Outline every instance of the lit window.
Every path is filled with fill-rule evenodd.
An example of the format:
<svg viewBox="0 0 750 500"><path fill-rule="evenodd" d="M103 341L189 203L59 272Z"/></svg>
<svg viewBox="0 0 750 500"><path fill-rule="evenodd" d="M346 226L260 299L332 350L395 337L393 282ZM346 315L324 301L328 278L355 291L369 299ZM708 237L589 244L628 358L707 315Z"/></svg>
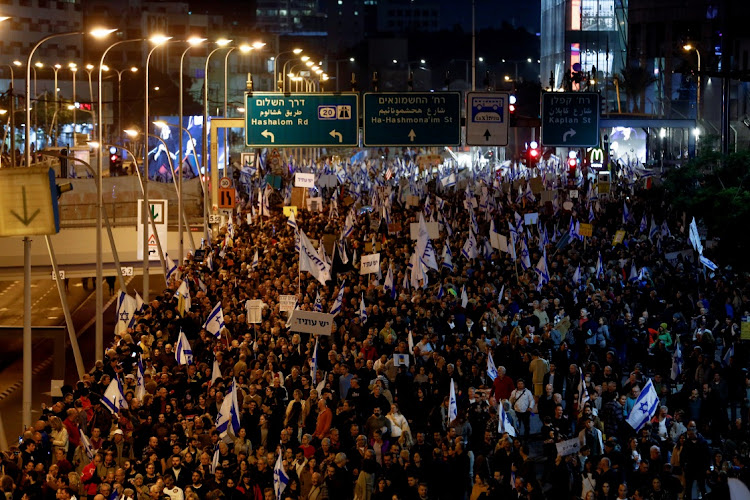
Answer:
<svg viewBox="0 0 750 500"><path fill-rule="evenodd" d="M571 14L570 18L571 20L570 31L581 31L581 0L572 0L570 4L571 6Z"/></svg>

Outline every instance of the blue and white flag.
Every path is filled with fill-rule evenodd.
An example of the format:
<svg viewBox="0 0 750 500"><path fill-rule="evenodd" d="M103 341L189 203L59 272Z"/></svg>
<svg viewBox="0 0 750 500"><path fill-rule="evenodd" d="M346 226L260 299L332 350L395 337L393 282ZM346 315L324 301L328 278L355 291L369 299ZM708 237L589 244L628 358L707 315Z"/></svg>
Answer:
<svg viewBox="0 0 750 500"><path fill-rule="evenodd" d="M210 385L213 386L217 379L221 378L222 374L221 371L221 367L216 357L214 355L214 359L212 368L211 383Z"/></svg>
<svg viewBox="0 0 750 500"><path fill-rule="evenodd" d="M718 269L718 266L703 255L699 256L700 263L708 268L709 270L714 271Z"/></svg>
<svg viewBox="0 0 750 500"><path fill-rule="evenodd" d="M579 285L581 281L581 277L580 264L579 264L576 269L572 278L572 280L575 285Z"/></svg>
<svg viewBox="0 0 750 500"><path fill-rule="evenodd" d="M144 398L146 393L145 384L145 372L143 363L142 358L142 354L139 354L137 365L136 376L136 389L135 396L138 400L142 402Z"/></svg>
<svg viewBox="0 0 750 500"><path fill-rule="evenodd" d="M259 265L259 253L257 249L256 250L254 256L251 263L251 267L252 269L256 269Z"/></svg>
<svg viewBox="0 0 750 500"><path fill-rule="evenodd" d="M426 266L437 271L439 270L436 260L436 255L429 236L425 220L422 214L419 215L419 224L418 237L416 247L416 251L421 262Z"/></svg>
<svg viewBox="0 0 750 500"><path fill-rule="evenodd" d="M501 304L504 298L504 292L505 284L503 284L499 293L498 298L498 305Z"/></svg>
<svg viewBox="0 0 750 500"><path fill-rule="evenodd" d="M359 314L361 322L362 325L366 324L368 318L363 294L362 293L361 298Z"/></svg>
<svg viewBox="0 0 750 500"><path fill-rule="evenodd" d="M127 408L127 402L126 402L121 381L116 377L112 379L112 380L100 400L103 405L113 414L118 413L121 408Z"/></svg>
<svg viewBox="0 0 750 500"><path fill-rule="evenodd" d="M202 327L208 332L215 336L217 339L221 337L221 331L225 326L221 304L221 302L218 302L209 315Z"/></svg>
<svg viewBox="0 0 750 500"><path fill-rule="evenodd" d="M287 486L289 482L289 477L286 471L283 466L282 456L282 452L280 451L276 462L273 471L273 478L274 490L277 500L280 500L284 490Z"/></svg>
<svg viewBox="0 0 750 500"><path fill-rule="evenodd" d="M174 277L176 278L177 264L173 260L169 258L168 254L165 254L166 269L165 270L165 279L167 283Z"/></svg>
<svg viewBox="0 0 750 500"><path fill-rule="evenodd" d="M642 234L646 232L648 228L648 224L646 215L644 212L640 225L639 230Z"/></svg>
<svg viewBox="0 0 750 500"><path fill-rule="evenodd" d="M632 215L625 201L623 201L623 215L622 219L623 225L627 224L627 223L632 221Z"/></svg>
<svg viewBox="0 0 750 500"><path fill-rule="evenodd" d="M190 310L191 306L191 300L188 283L186 279L183 279L175 294L178 299L177 310L180 316L184 316L186 312Z"/></svg>
<svg viewBox="0 0 750 500"><path fill-rule="evenodd" d="M295 215L293 210L290 210L289 216L287 221L287 225L291 227L296 231L298 230L298 226L296 220Z"/></svg>
<svg viewBox="0 0 750 500"><path fill-rule="evenodd" d="M669 237L671 236L671 232L668 227L667 220L665 219L662 224L660 229L662 238L663 237Z"/></svg>
<svg viewBox="0 0 750 500"><path fill-rule="evenodd" d="M680 376L682 372L683 363L683 359L680 342L676 342L676 347L672 358L671 377L673 381L677 381Z"/></svg>
<svg viewBox="0 0 750 500"><path fill-rule="evenodd" d="M500 400L498 410L498 433L502 434L507 433L512 437L516 437L516 431L510 419L504 409L504 404Z"/></svg>
<svg viewBox="0 0 750 500"><path fill-rule="evenodd" d="M329 314L335 315L334 316L341 312L343 304L343 299L345 287L346 282L344 280L341 284L340 288L332 307ZM392 275L389 268L389 273L392 281ZM386 282L387 285L387 279Z"/></svg>
<svg viewBox="0 0 750 500"><path fill-rule="evenodd" d="M441 283L441 285L439 287L436 297L438 299L442 299L444 295L444 290Z"/></svg>
<svg viewBox="0 0 750 500"><path fill-rule="evenodd" d="M311 385L314 387L316 384L317 379L316 377L318 366L318 339L316 336L316 340L311 361L310 362L310 375Z"/></svg>
<svg viewBox="0 0 750 500"><path fill-rule="evenodd" d="M653 239L658 233L659 232L659 228L656 224L653 215L651 217L651 223L649 231L649 239Z"/></svg>
<svg viewBox="0 0 750 500"><path fill-rule="evenodd" d="M602 277L604 273L601 252L599 252L596 267L595 277L598 279Z"/></svg>
<svg viewBox="0 0 750 500"><path fill-rule="evenodd" d="M454 268L452 261L452 253L450 249L450 245L447 237L445 243L443 247L443 259L442 266L452 272L453 272Z"/></svg>
<svg viewBox="0 0 750 500"><path fill-rule="evenodd" d="M547 284L550 280L550 278L547 263L546 255L546 251L545 251L538 262L534 269L539 275L540 279L540 283Z"/></svg>
<svg viewBox="0 0 750 500"><path fill-rule="evenodd" d="M238 433L240 426L240 420L241 410L239 406L237 394L237 384L234 378L226 393L215 422L216 429L221 439L230 438L234 437Z"/></svg>
<svg viewBox="0 0 750 500"><path fill-rule="evenodd" d="M449 402L448 415L449 423L456 419L457 415L457 402L454 381L452 378L451 380L449 398Z"/></svg>
<svg viewBox="0 0 750 500"><path fill-rule="evenodd" d="M209 270L213 272L214 270L213 260L212 255L212 251L209 249L207 253L206 263Z"/></svg>
<svg viewBox="0 0 750 500"><path fill-rule="evenodd" d="M82 447L84 452L89 460L93 460L96 453L96 451L91 444L89 439L84 432L82 428L79 427L80 441Z"/></svg>
<svg viewBox="0 0 750 500"><path fill-rule="evenodd" d="M578 391L578 411L579 415L582 414L585 403L590 399L584 376L580 367L579 370L579 381L577 389Z"/></svg>
<svg viewBox="0 0 750 500"><path fill-rule="evenodd" d="M347 215L341 237L341 239L345 239L347 237L353 232L354 226L354 218L351 210Z"/></svg>
<svg viewBox="0 0 750 500"><path fill-rule="evenodd" d="M308 271L324 286L326 281L330 280L330 268L318 255L306 234L300 230L299 271Z"/></svg>
<svg viewBox="0 0 750 500"><path fill-rule="evenodd" d="M468 304L469 299L464 285L462 288L461 295L461 307L465 309Z"/></svg>
<svg viewBox="0 0 750 500"><path fill-rule="evenodd" d="M633 282L638 281L639 277L639 274L636 267L635 262L634 260L631 264L631 268L629 277L628 278L628 282Z"/></svg>
<svg viewBox="0 0 750 500"><path fill-rule="evenodd" d="M470 228L468 237L461 251L462 255L468 260L470 260L478 257L478 251L476 239L472 230Z"/></svg>
<svg viewBox="0 0 750 500"><path fill-rule="evenodd" d="M145 303L144 302L142 298L138 293L136 290L135 294L136 306L136 311L138 312L142 311Z"/></svg>
<svg viewBox="0 0 750 500"><path fill-rule="evenodd" d="M135 324L135 314L137 306L136 300L128 295L124 292L120 290L117 300L117 321L115 327L115 334L127 331L128 328L132 328Z"/></svg>
<svg viewBox="0 0 750 500"><path fill-rule="evenodd" d="M314 311L317 312L322 312L322 301L319 292L320 291L316 292L316 297L314 303Z"/></svg>
<svg viewBox="0 0 750 500"><path fill-rule="evenodd" d="M383 286L385 291L387 290L393 293L395 288L394 276L393 273L392 266L389 266L388 271L386 275L385 281Z"/></svg>
<svg viewBox="0 0 750 500"><path fill-rule="evenodd" d="M521 239L521 250L520 257L521 265L524 271L530 268L531 264L528 247L526 241L525 237Z"/></svg>
<svg viewBox="0 0 750 500"><path fill-rule="evenodd" d="M703 247L697 227L697 226L694 216L689 226L689 240L694 249L701 255L703 254Z"/></svg>
<svg viewBox="0 0 750 500"><path fill-rule="evenodd" d="M182 330L181 330L178 338L177 347L175 351L175 356L176 360L179 365L188 365L193 363L193 355L192 350L187 338Z"/></svg>
<svg viewBox="0 0 750 500"><path fill-rule="evenodd" d="M228 218L227 227L227 232L231 239L234 239L235 234L232 214L230 213Z"/></svg>
<svg viewBox="0 0 750 500"><path fill-rule="evenodd" d="M215 447L215 450L212 458L211 469L211 473L214 474L219 465L220 459L220 453L218 443L217 443Z"/></svg>
<svg viewBox="0 0 750 500"><path fill-rule="evenodd" d="M487 368L487 374L489 378L493 381L497 378L498 372L490 351L488 351Z"/></svg>
<svg viewBox="0 0 750 500"><path fill-rule="evenodd" d="M628 424L637 432L654 416L659 406L659 399L651 380L649 379L636 401L627 419Z"/></svg>

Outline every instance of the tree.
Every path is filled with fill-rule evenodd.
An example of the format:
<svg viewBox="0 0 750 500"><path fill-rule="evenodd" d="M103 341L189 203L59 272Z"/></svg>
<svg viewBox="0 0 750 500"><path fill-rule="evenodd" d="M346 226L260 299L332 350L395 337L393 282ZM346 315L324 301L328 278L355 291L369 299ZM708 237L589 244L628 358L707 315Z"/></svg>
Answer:
<svg viewBox="0 0 750 500"><path fill-rule="evenodd" d="M750 262L747 258L747 248L750 248L750 233L740 229L744 227L750 215L750 152L746 151L734 153L724 156L713 150L707 150L683 166L669 171L665 176L664 185L673 208L677 211L686 213L688 222L694 216L698 219L702 218L708 229L710 239L719 240L720 244L715 257L721 265L731 264L738 269L750 269Z"/></svg>
<svg viewBox="0 0 750 500"><path fill-rule="evenodd" d="M632 100L633 105L632 112L637 113L641 113L645 108L645 93L649 86L658 80L646 70L643 66L629 66L622 69L619 75L615 75L615 79L617 80L620 87L626 94L626 110L629 109L629 104Z"/></svg>

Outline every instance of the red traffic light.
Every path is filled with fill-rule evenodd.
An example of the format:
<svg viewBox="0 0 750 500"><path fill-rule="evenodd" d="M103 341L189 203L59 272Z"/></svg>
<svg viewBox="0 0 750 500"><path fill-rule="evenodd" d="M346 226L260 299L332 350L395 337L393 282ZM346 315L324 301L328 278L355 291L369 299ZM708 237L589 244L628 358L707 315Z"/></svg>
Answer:
<svg viewBox="0 0 750 500"><path fill-rule="evenodd" d="M568 160L568 164L570 168L575 168L577 165L577 159L575 158L569 158Z"/></svg>
<svg viewBox="0 0 750 500"><path fill-rule="evenodd" d="M119 155L114 154L110 156L110 162L115 162L119 159L118 156Z"/></svg>
<svg viewBox="0 0 750 500"><path fill-rule="evenodd" d="M514 113L516 110L516 106L514 104L510 104L508 108L510 113Z"/></svg>
<svg viewBox="0 0 750 500"><path fill-rule="evenodd" d="M529 149L529 156L532 158L537 158L539 155L539 151L536 149Z"/></svg>

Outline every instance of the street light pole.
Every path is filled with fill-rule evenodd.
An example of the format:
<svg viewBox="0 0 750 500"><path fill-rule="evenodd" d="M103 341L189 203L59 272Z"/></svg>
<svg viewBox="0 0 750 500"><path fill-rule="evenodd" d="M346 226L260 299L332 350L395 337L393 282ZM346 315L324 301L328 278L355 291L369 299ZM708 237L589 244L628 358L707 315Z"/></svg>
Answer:
<svg viewBox="0 0 750 500"><path fill-rule="evenodd" d="M155 44L148 53L145 65L144 92L144 123L143 134L144 140L143 183L144 187L143 192L142 220L143 228L143 299L145 303L149 303L149 261L150 257L148 247L149 236L148 225L148 214L150 211L150 205L148 199L148 182L149 176L148 153L149 110L149 65L150 59L154 51L172 37L156 36L149 39Z"/></svg>
<svg viewBox="0 0 750 500"><path fill-rule="evenodd" d="M15 149L16 151L15 138L15 100L13 92L14 88L14 73L12 65L6 64L10 71L11 77L11 81L9 87L10 104L9 109L10 115L9 119L10 137L10 150L11 166L16 167L16 156Z"/></svg>
<svg viewBox="0 0 750 500"><path fill-rule="evenodd" d="M276 55L273 60L274 62L273 66L274 84L276 87L277 83L277 63L280 56L283 55L292 53L296 55L299 55L304 50L297 48L295 48L294 50L281 52Z"/></svg>
<svg viewBox="0 0 750 500"><path fill-rule="evenodd" d="M208 152L207 148L208 134L208 114L209 74L209 65L211 56L218 51L225 48L232 40L220 40L216 42L219 46L211 51L206 58L204 72L204 105L203 112L202 143L202 157L203 171L200 175L207 175L208 171ZM207 243L209 238L208 229L208 225L205 229L206 233L205 236ZM204 204L208 204L208 191L204 197Z"/></svg>
<svg viewBox="0 0 750 500"><path fill-rule="evenodd" d="M472 84L472 91L476 91L476 44L475 21L475 0L472 0L472 59L471 63L472 71L472 76L471 80Z"/></svg>

